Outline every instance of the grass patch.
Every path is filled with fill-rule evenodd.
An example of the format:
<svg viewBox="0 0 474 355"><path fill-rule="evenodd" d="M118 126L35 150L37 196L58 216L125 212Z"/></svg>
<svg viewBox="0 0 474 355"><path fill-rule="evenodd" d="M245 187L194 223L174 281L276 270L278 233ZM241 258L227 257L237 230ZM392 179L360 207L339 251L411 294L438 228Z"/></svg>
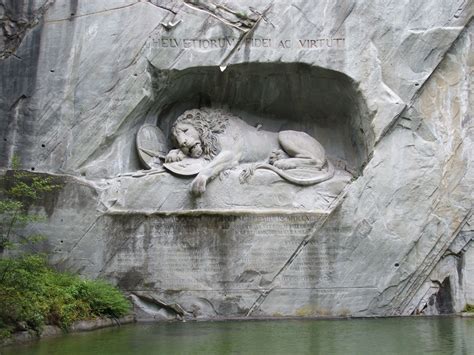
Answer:
<svg viewBox="0 0 474 355"><path fill-rule="evenodd" d="M466 304L465 308L464 308L463 312L467 312L474 313L474 305L470 304Z"/></svg>
<svg viewBox="0 0 474 355"><path fill-rule="evenodd" d="M30 330L40 333L44 324L56 325L65 330L75 321L100 317L109 317L118 318L128 313L130 309L130 304L123 294L111 285L102 281L84 280L77 276L65 273L56 272L48 266L44 257L39 255L27 255L17 258L0 259L0 340L8 336L13 332L19 330Z"/></svg>

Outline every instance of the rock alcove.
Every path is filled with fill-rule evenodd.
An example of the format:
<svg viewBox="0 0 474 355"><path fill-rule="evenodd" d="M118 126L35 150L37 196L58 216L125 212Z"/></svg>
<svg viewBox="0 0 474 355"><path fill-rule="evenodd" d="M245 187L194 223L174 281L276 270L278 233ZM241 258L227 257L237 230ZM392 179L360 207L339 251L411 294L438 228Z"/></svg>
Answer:
<svg viewBox="0 0 474 355"><path fill-rule="evenodd" d="M334 202L347 184L360 174L370 155L374 140L371 128L371 117L356 83L343 73L299 63L247 63L230 66L223 71L218 67L196 67L183 70L160 70L150 67L153 95L146 117L147 125L151 122L160 128L167 137L169 147L173 146L170 134L172 123L186 110L203 108L207 110L218 109L241 118L250 126L257 127L264 131L275 132L286 130L303 131L316 139L325 148L327 157L337 169L333 178L316 185L304 186L289 183L270 170L258 170L247 183L241 183L241 173L250 165L242 164L209 182L205 193L197 198L190 193L193 177L184 178L175 176L166 171L134 173L128 178L122 175L113 189L120 195L111 194L110 199L121 201L113 207L141 211L212 210L270 210L329 211Z"/></svg>
<svg viewBox="0 0 474 355"><path fill-rule="evenodd" d="M346 169L356 176L360 174L370 155L374 139L371 127L371 116L356 83L343 73L299 63L246 63L229 66L222 72L219 67L194 67L179 71L173 70L150 70L153 74L153 86L155 97L153 111L158 118L157 125L166 133L170 133L170 127L174 120L187 109L205 107L222 108L240 117L252 126L262 125L262 129L270 131L293 130L304 131L317 139L324 147L328 155L341 168Z"/></svg>

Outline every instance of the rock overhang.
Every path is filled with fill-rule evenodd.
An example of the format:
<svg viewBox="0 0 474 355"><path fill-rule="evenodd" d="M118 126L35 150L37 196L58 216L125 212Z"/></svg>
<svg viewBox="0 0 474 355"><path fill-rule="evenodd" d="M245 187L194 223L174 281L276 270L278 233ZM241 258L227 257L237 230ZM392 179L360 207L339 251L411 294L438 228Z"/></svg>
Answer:
<svg viewBox="0 0 474 355"><path fill-rule="evenodd" d="M213 107L224 108L238 115L251 125L270 131L293 130L305 131L317 139L325 148L330 157L341 162L342 166L355 175L359 175L366 164L373 148L374 136L371 121L373 117L356 82L343 73L302 63L266 63L253 62L230 65L223 71L217 66L192 67L180 70L163 70L150 67L153 85L154 98L151 110L157 114L157 125L168 133L175 118L187 109L199 107Z"/></svg>

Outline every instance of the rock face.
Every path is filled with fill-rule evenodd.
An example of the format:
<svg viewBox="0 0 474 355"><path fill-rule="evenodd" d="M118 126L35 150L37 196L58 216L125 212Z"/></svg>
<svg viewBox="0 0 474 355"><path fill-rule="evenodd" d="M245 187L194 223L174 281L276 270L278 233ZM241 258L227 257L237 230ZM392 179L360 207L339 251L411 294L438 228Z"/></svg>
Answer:
<svg viewBox="0 0 474 355"><path fill-rule="evenodd" d="M51 253L51 260L59 266L88 276L106 278L132 294L140 319L201 318L260 316L354 316L456 313L474 301L474 256L472 207L474 179L472 100L473 46L472 2L435 0L421 2L401 1L391 4L346 0L327 2L289 1L164 1L116 0L104 1L28 0L16 1L0 0L0 130L0 166L5 172L18 156L23 169L56 175L65 185L53 198L31 207L48 219L29 228L49 236L42 247ZM145 124L160 128L170 147L182 148L170 132L175 119L189 109L219 109L240 119L258 132L304 131L324 147L326 159L337 168L333 179L307 187L288 183L271 171L256 170L249 182L240 183L242 171L261 161L237 161L210 177L206 191L199 195L189 192L197 176L178 177L161 166L144 171L136 149L136 134ZM233 158L248 146L229 146ZM231 139L256 140L229 130Z"/></svg>

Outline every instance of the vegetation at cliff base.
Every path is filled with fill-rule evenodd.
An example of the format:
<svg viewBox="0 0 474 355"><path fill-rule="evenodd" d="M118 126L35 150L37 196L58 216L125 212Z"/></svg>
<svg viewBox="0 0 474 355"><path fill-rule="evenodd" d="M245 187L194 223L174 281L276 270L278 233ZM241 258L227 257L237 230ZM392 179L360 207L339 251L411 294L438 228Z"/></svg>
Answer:
<svg viewBox="0 0 474 355"><path fill-rule="evenodd" d="M45 258L39 255L28 255L13 259L0 259L0 329L3 336L7 336L12 332L18 330L33 330L39 333L45 324L56 325L66 330L74 321L106 316L117 318L127 314L130 308L129 303L121 293L112 286L102 281L83 280L77 276L55 271L47 265Z"/></svg>
<svg viewBox="0 0 474 355"><path fill-rule="evenodd" d="M43 239L43 236L37 235L24 235L23 230L29 223L42 221L43 219L40 215L29 213L29 206L62 186L53 183L51 177L47 177L17 170L13 170L2 177L2 183L3 187L0 191L0 253L7 249L16 249L29 244L31 245Z"/></svg>
<svg viewBox="0 0 474 355"><path fill-rule="evenodd" d="M463 311L464 312L474 313L474 305L472 304L466 304L466 305Z"/></svg>
<svg viewBox="0 0 474 355"><path fill-rule="evenodd" d="M1 178L3 188L0 189L0 343L14 331L29 330L40 333L44 325L56 325L65 330L75 321L100 317L110 317L117 318L129 313L130 303L117 289L103 281L95 280L84 280L77 276L71 274L58 272L48 265L46 255L38 253L35 247L39 241L46 240L45 236L32 234L27 227L36 222L47 222L41 215L30 213L30 205L42 206L39 202L62 187L54 183L51 177L13 169Z"/></svg>

